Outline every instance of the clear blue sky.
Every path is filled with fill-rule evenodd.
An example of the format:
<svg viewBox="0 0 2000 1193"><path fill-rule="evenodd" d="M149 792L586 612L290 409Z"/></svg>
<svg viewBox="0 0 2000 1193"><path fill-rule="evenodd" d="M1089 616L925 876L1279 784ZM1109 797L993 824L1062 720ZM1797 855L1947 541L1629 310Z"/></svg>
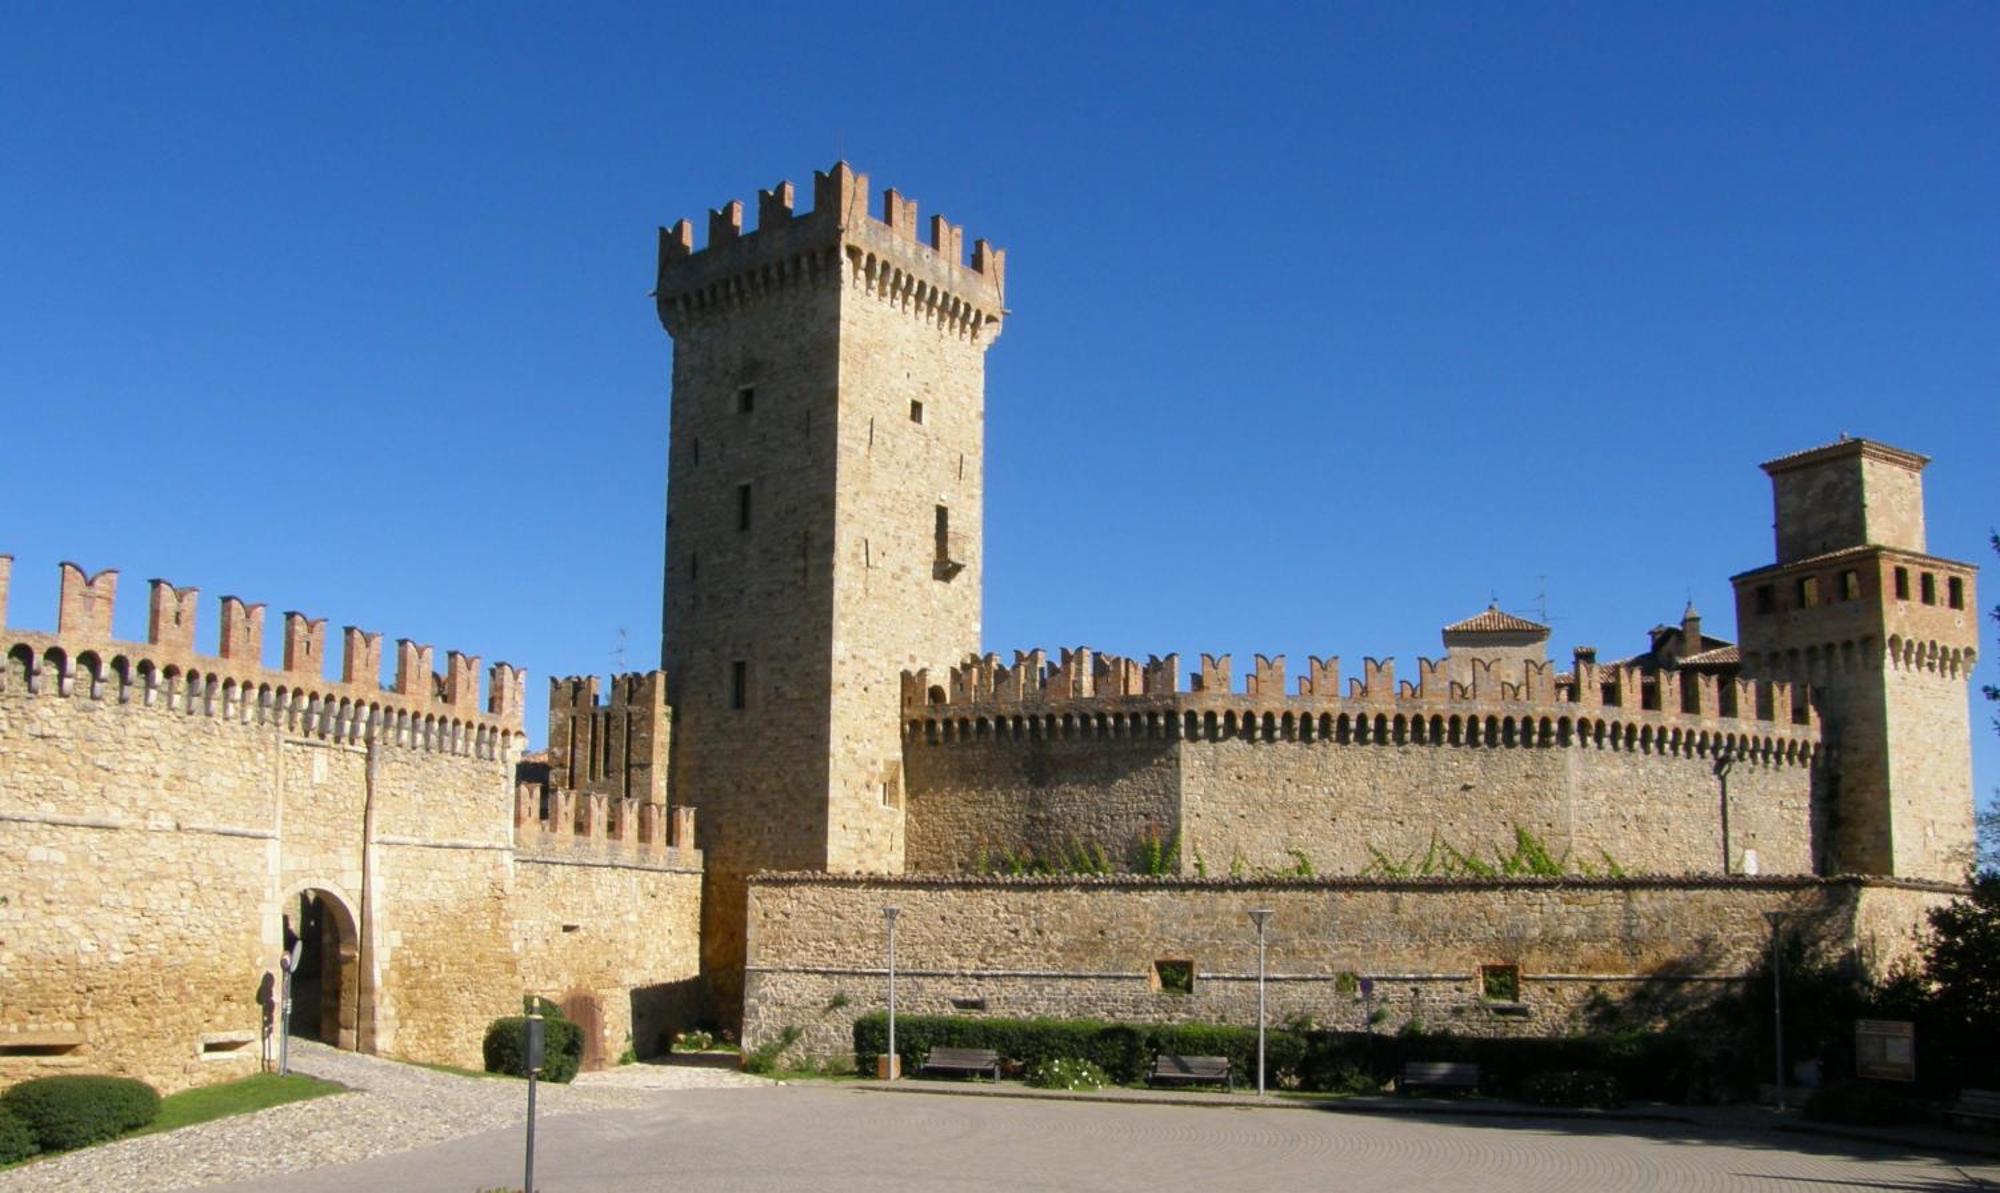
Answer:
<svg viewBox="0 0 2000 1193"><path fill-rule="evenodd" d="M842 157L1008 249L1012 320L988 362L987 646L1414 656L1438 651L1437 627L1487 603L1554 620L1557 643L1626 653L1691 597L1731 636L1728 576L1771 558L1765 458L1852 433L1926 452L1932 551L1987 564L2000 491L2000 5L1321 5L1193 11L994 5L877 10L819 5L90 6L0 4L0 549L18 556L12 622L52 626L57 560L124 570L123 633L144 633L144 579L163 575L212 597L230 593L528 666L537 703L545 677L656 657L669 345L650 304L655 228ZM1985 702L1975 708L1983 799L2000 779Z"/></svg>

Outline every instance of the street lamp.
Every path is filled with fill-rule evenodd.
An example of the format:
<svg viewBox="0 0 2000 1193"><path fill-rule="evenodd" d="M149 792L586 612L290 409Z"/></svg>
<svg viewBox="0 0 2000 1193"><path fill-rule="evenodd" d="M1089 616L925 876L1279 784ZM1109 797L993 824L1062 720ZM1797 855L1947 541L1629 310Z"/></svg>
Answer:
<svg viewBox="0 0 2000 1193"><path fill-rule="evenodd" d="M1784 1046L1782 1023L1782 956L1780 944L1783 924L1788 914L1782 911L1764 912L1764 917L1772 928L1771 954L1774 1004L1774 1040L1776 1057L1775 1088L1776 1110L1782 1114L1786 1109L1786 1092Z"/></svg>
<svg viewBox="0 0 2000 1193"><path fill-rule="evenodd" d="M1258 939L1257 1017L1258 1031L1257 1078L1257 1092L1260 1097L1265 1094L1266 1044L1266 930L1268 922L1273 913L1270 909L1255 909L1248 912L1256 928Z"/></svg>
<svg viewBox="0 0 2000 1193"><path fill-rule="evenodd" d="M899 912L898 906L890 905L883 908L887 931L888 1015L888 1050L886 1065L878 1075L886 1080L893 1080L900 1076L900 1058L896 1044L896 981L895 958L896 923Z"/></svg>

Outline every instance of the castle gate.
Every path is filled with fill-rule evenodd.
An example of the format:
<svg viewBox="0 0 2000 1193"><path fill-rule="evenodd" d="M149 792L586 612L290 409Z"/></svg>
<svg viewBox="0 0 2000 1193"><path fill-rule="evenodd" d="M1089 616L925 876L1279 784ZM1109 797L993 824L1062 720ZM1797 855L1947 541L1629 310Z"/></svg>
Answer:
<svg viewBox="0 0 2000 1193"><path fill-rule="evenodd" d="M352 913L336 894L310 887L300 892L285 917L286 949L295 939L301 944L300 959L293 976L292 1009L287 1027L291 1034L350 1050L357 1049L360 1022L359 937Z"/></svg>

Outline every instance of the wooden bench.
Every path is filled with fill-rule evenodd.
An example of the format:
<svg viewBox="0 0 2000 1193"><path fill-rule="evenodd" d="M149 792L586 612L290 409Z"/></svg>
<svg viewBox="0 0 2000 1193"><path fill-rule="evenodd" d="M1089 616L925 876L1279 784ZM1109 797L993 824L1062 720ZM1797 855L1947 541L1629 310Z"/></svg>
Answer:
<svg viewBox="0 0 2000 1193"><path fill-rule="evenodd" d="M1958 1100L1946 1113L1953 1119L2000 1121L2000 1092L1968 1088L1960 1091Z"/></svg>
<svg viewBox="0 0 2000 1193"><path fill-rule="evenodd" d="M981 1049L936 1047L929 1050L919 1073L957 1074L966 1076L986 1075L997 1081L1000 1075L999 1056L994 1050Z"/></svg>
<svg viewBox="0 0 2000 1193"><path fill-rule="evenodd" d="M1229 1058L1220 1056L1185 1056L1160 1052L1156 1056L1147 1084L1187 1085L1202 1084L1222 1084L1233 1093L1233 1075Z"/></svg>
<svg viewBox="0 0 2000 1193"><path fill-rule="evenodd" d="M1465 1062L1409 1062L1404 1065L1398 1085L1399 1092L1406 1095L1419 1086L1476 1090L1479 1084L1479 1069L1476 1064Z"/></svg>

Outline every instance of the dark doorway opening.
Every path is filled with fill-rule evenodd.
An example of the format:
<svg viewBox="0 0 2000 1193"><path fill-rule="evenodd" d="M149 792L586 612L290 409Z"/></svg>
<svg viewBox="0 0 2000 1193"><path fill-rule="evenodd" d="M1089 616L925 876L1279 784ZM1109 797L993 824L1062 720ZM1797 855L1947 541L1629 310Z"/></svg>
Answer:
<svg viewBox="0 0 2000 1193"><path fill-rule="evenodd" d="M351 915L337 897L322 891L309 889L301 892L285 917L284 944L288 952L295 942L300 945L300 958L292 977L292 1007L288 1025L289 1034L353 1051L358 1045L358 940Z"/></svg>

